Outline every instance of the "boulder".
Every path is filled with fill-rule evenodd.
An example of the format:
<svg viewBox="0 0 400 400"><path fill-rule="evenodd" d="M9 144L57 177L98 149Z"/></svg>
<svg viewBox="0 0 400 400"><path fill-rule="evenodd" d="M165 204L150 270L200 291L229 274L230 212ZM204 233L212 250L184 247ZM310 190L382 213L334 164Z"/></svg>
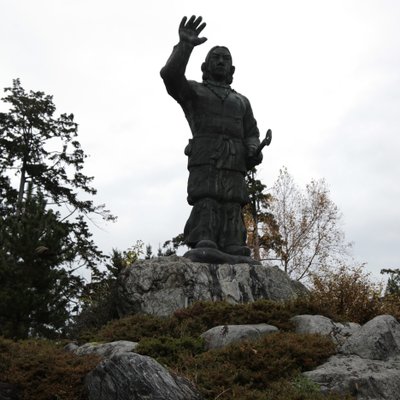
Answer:
<svg viewBox="0 0 400 400"><path fill-rule="evenodd" d="M295 327L295 332L300 334L313 333L317 333L323 335L330 335L334 328L334 324L332 320L324 316L318 315L310 315L304 314L306 315L298 315L289 320L294 323Z"/></svg>
<svg viewBox="0 0 400 400"><path fill-rule="evenodd" d="M87 390L89 400L202 400L201 395L189 381L181 377L175 376L170 373L152 358L134 353L121 353L113 356L109 359L104 360L92 371L87 376L85 380L85 386Z"/></svg>
<svg viewBox="0 0 400 400"><path fill-rule="evenodd" d="M337 345L343 344L347 339L361 328L360 324L352 323L337 323L324 316L318 315L298 315L290 319L295 324L295 333L315 333L323 335L330 336Z"/></svg>
<svg viewBox="0 0 400 400"><path fill-rule="evenodd" d="M304 375L321 386L321 391L327 393L336 392L342 394L349 393L355 396L359 400L398 400L400 391L400 358L396 357L386 361L364 359L356 355L347 356L343 355L336 355L331 357L328 361L313 371L305 372Z"/></svg>
<svg viewBox="0 0 400 400"><path fill-rule="evenodd" d="M359 328L349 325L350 335L339 347L340 353L332 357L326 362L313 371L307 372L303 374L316 383L320 385L322 392L352 393L359 400L399 400L400 386L400 325L393 316L383 315L374 318ZM321 316L314 320L314 330L320 329L320 333L328 331L329 323ZM293 317L293 320L301 325L302 318ZM316 321L320 322L318 329Z"/></svg>
<svg viewBox="0 0 400 400"><path fill-rule="evenodd" d="M205 339L205 346L207 350L224 347L232 343L245 340L256 340L264 335L277 332L278 328L274 326L266 324L249 324L247 325L226 325L214 327L202 334L201 337Z"/></svg>
<svg viewBox="0 0 400 400"><path fill-rule="evenodd" d="M234 304L251 302L259 299L286 300L296 297L301 291L306 292L305 287L291 281L287 274L277 267L270 266L243 264L216 264L196 263L182 257L172 256L139 261L121 271L118 280L118 309L120 316L135 313L144 313L162 316L168 316L178 309L185 308L196 301L226 301Z"/></svg>
<svg viewBox="0 0 400 400"><path fill-rule="evenodd" d="M386 360L394 356L400 355L400 325L394 317L389 315L381 315L374 318L365 324L345 342L341 348L341 352L345 354L354 354L366 359Z"/></svg>
<svg viewBox="0 0 400 400"><path fill-rule="evenodd" d="M74 342L72 342L68 343L68 344L64 346L64 350L70 352L72 352L79 348L79 345L78 344Z"/></svg>
<svg viewBox="0 0 400 400"><path fill-rule="evenodd" d="M95 342L87 343L72 350L75 354L79 355L83 355L94 354L104 358L109 358L116 354L119 354L134 351L139 343L135 342L121 340L107 343L97 343Z"/></svg>

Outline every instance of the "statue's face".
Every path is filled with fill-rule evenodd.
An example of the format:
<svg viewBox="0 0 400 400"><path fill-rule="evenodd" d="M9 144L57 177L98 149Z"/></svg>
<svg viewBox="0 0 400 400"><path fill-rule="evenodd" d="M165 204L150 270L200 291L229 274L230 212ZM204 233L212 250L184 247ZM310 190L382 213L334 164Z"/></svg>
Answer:
<svg viewBox="0 0 400 400"><path fill-rule="evenodd" d="M221 81L226 82L227 78L231 72L232 66L232 58L230 53L228 49L221 47L217 47L210 53L207 68L208 66L208 71L210 75L213 80L221 82Z"/></svg>

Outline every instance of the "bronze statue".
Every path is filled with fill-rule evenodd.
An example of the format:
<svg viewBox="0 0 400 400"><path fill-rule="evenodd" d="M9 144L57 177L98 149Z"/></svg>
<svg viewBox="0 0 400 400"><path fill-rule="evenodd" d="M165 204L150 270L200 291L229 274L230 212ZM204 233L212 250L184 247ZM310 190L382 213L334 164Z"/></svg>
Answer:
<svg viewBox="0 0 400 400"><path fill-rule="evenodd" d="M184 229L184 239L186 244L193 249L184 255L195 261L224 262L236 263L253 261L250 257L250 250L246 245L246 232L242 215L242 208L249 200L244 176L248 170L261 163L262 159L258 128L248 99L231 88L235 68L232 64L232 57L227 47L217 45L211 49L201 67L203 74L203 83L187 80L185 76L186 67L194 47L203 43L208 39L199 36L206 24L202 22L202 17L193 16L188 20L184 16L179 27L179 41L161 72L167 91L182 107L191 129L193 137L185 149L185 153L188 157L189 178L188 183L188 203L194 207Z"/></svg>

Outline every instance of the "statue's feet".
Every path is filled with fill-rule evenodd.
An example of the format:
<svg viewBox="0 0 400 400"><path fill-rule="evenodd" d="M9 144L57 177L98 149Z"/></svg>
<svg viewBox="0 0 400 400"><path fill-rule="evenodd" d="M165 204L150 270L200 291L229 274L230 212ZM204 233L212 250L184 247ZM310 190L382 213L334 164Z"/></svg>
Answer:
<svg viewBox="0 0 400 400"><path fill-rule="evenodd" d="M213 241L209 240L201 240L196 244L195 248L207 248L218 249L218 248L217 244Z"/></svg>
<svg viewBox="0 0 400 400"><path fill-rule="evenodd" d="M249 257L251 253L251 250L246 246L232 245L223 249L224 252L233 255L241 256L245 256Z"/></svg>

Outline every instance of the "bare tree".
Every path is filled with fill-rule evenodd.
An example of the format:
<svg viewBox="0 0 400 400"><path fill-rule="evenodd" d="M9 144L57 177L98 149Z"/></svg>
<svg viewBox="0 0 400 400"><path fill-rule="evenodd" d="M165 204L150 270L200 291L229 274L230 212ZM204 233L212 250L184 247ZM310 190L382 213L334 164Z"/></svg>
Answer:
<svg viewBox="0 0 400 400"><path fill-rule="evenodd" d="M273 215L278 226L281 239L280 244L273 249L265 249L264 258L280 260L283 269L294 279L301 280L307 278L321 267L335 266L348 255L351 244L345 242L345 236L341 226L341 213L330 197L330 193L325 180L312 180L303 191L297 186L286 168L282 168L277 180L272 188L272 200L270 206L270 210Z"/></svg>

